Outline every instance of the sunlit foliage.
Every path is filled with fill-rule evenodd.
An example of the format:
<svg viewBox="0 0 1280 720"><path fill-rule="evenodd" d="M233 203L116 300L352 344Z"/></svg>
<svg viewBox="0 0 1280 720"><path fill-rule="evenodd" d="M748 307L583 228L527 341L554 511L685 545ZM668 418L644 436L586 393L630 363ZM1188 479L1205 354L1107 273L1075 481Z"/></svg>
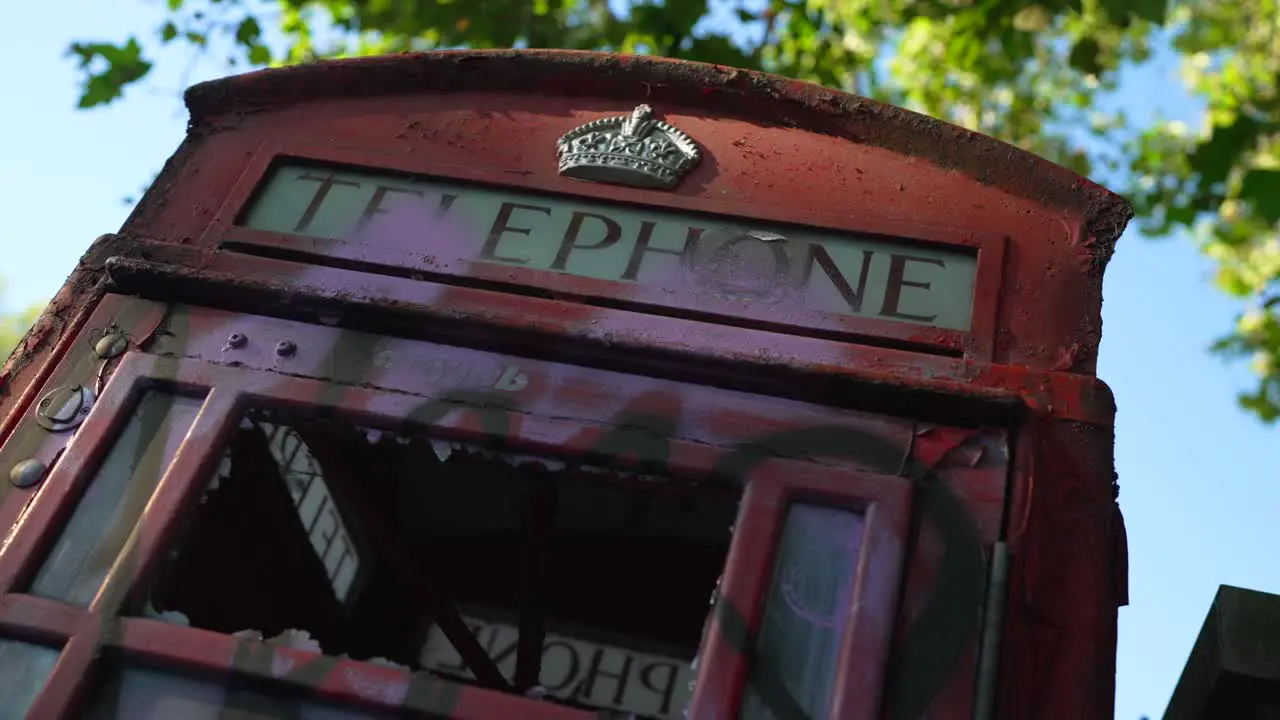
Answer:
<svg viewBox="0 0 1280 720"><path fill-rule="evenodd" d="M41 310L41 306L35 306L21 312L5 315L0 315L0 365L2 365L38 316ZM2 298L4 289L3 280L0 278L0 298Z"/></svg>

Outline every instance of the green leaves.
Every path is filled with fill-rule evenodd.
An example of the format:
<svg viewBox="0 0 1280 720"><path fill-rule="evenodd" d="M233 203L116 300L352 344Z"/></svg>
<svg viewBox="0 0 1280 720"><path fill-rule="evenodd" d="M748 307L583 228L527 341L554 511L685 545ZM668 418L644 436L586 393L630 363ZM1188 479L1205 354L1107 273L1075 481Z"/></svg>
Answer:
<svg viewBox="0 0 1280 720"><path fill-rule="evenodd" d="M666 30L673 34L685 37L691 36L694 28L709 11L708 0L667 0L660 6L654 5L664 19L662 23Z"/></svg>
<svg viewBox="0 0 1280 720"><path fill-rule="evenodd" d="M270 51L265 45L258 44L251 47L248 53L248 60L253 65L266 65L270 63L271 58Z"/></svg>
<svg viewBox="0 0 1280 720"><path fill-rule="evenodd" d="M1249 357L1252 370L1259 379L1257 388L1239 395L1240 406L1256 415L1265 423L1273 423L1280 419L1280 351L1280 317L1275 313L1280 302L1280 295L1276 295L1237 317L1235 333L1218 340L1213 347L1214 351L1230 357Z"/></svg>
<svg viewBox="0 0 1280 720"><path fill-rule="evenodd" d="M1092 37L1082 37L1072 47L1068 60L1071 66L1089 75L1099 75L1104 69L1101 60L1101 45Z"/></svg>
<svg viewBox="0 0 1280 720"><path fill-rule="evenodd" d="M1166 22L1169 0L1124 0L1123 4L1128 6L1133 16L1147 21L1157 25L1162 25ZM1111 0L1118 4L1120 0Z"/></svg>
<svg viewBox="0 0 1280 720"><path fill-rule="evenodd" d="M688 50L683 53L686 57L696 58L700 61L732 67L743 67L753 65L753 58L733 43L729 37L721 35L709 35L704 37L694 38L689 45Z"/></svg>
<svg viewBox="0 0 1280 720"><path fill-rule="evenodd" d="M90 43L74 43L70 46L68 54L78 59L79 67L86 73L78 106L82 108L89 108L109 103L120 97L125 87L143 78L152 69L152 64L143 58L142 49L135 37L130 37L123 46L100 42Z"/></svg>
<svg viewBox="0 0 1280 720"><path fill-rule="evenodd" d="M1189 157L1190 168L1199 175L1203 185L1211 186L1225 181L1230 171L1239 160L1242 153L1256 141L1261 128L1255 120L1247 116L1238 115L1231 124L1215 126L1207 141L1199 145Z"/></svg>
<svg viewBox="0 0 1280 720"><path fill-rule="evenodd" d="M1020 9L1013 17L1013 27L1022 32L1042 32L1048 30L1054 19L1054 13L1044 5L1032 4Z"/></svg>
<svg viewBox="0 0 1280 720"><path fill-rule="evenodd" d="M1253 169L1244 174L1239 193L1240 200L1249 204L1260 219L1265 220L1270 226L1280 222L1280 170L1268 169Z"/></svg>
<svg viewBox="0 0 1280 720"><path fill-rule="evenodd" d="M19 312L8 314L0 314L0 367L4 364L30 327L35 321L43 309L43 305L36 305ZM4 286L4 278L0 276L0 296L3 296Z"/></svg>
<svg viewBox="0 0 1280 720"><path fill-rule="evenodd" d="M1118 22L1126 20L1131 16L1158 25L1163 25L1166 20L1166 14L1170 0L1101 0L1100 5L1110 18Z"/></svg>
<svg viewBox="0 0 1280 720"><path fill-rule="evenodd" d="M1219 288L1250 306L1212 350L1229 358L1248 358L1258 385L1239 396L1240 406L1266 423L1280 419L1280 324L1275 316L1280 295L1280 97L1277 93L1277 77L1280 73L1280 48L1273 27L1280 8L1276 0L1219 0L1212 3L1172 2L1166 20L1171 26L1171 45L1182 54L1182 77L1188 89L1205 108L1205 131L1175 139L1166 127L1145 131L1133 155L1132 170L1144 181L1132 195L1139 216L1158 219L1142 223L1147 231L1166 232L1181 227L1194 229L1205 254L1217 264L1214 281Z"/></svg>
<svg viewBox="0 0 1280 720"><path fill-rule="evenodd" d="M261 28L256 18L250 16L244 18L235 29L235 39L237 43L244 45L251 48L261 37Z"/></svg>
<svg viewBox="0 0 1280 720"><path fill-rule="evenodd" d="M251 65L264 65L269 63L271 59L271 53L268 47L261 41L262 31L257 19L251 16L246 16L235 28L234 37L237 44L244 47L247 52L247 59Z"/></svg>

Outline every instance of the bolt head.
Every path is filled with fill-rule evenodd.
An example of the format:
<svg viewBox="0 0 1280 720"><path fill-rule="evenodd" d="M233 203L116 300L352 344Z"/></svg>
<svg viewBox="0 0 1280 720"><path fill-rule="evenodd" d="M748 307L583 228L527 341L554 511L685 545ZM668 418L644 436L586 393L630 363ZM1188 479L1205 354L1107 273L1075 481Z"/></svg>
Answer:
<svg viewBox="0 0 1280 720"><path fill-rule="evenodd" d="M238 333L231 333L227 339L227 346L234 349L244 347L247 343L248 338L244 334Z"/></svg>
<svg viewBox="0 0 1280 720"><path fill-rule="evenodd" d="M283 357L291 356L296 352L297 346L292 340L281 340L276 344L275 351L278 356Z"/></svg>
<svg viewBox="0 0 1280 720"><path fill-rule="evenodd" d="M30 458L18 462L10 469L9 478L12 485L19 488L29 488L39 483L44 477L47 468L43 462L37 459Z"/></svg>
<svg viewBox="0 0 1280 720"><path fill-rule="evenodd" d="M128 349L129 343L128 339L123 333L115 332L104 334L95 344L94 351L97 356L104 359L108 359L116 357L122 354Z"/></svg>

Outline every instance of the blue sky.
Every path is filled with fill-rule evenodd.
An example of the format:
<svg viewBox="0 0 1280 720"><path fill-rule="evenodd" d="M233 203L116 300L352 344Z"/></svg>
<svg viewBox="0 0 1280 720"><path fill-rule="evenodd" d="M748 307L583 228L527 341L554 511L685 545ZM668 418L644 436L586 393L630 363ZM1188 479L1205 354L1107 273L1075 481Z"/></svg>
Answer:
<svg viewBox="0 0 1280 720"><path fill-rule="evenodd" d="M1119 407L1116 453L1131 552L1131 606L1121 610L1117 718L1136 720L1141 714L1161 715L1218 585L1226 583L1280 594L1280 575L1267 551L1280 545L1279 484L1280 447L1275 430L1262 427L1235 407L1234 394L1251 382L1244 364L1227 365L1205 353L1209 342L1228 327L1238 307L1211 287L1211 267L1185 238L1149 241L1131 231L1123 237L1106 276L1101 376L1115 391ZM156 27L164 7L160 0L72 0L59 4L11 3L5 17L13 31L0 46L6 104L0 119L0 271L9 283L0 308L11 311L52 296L92 238L118 229L130 209L121 199L138 193L182 140L186 119L179 92L184 85L222 74L223 68L213 60L193 63L189 51L178 49L161 55L157 75L110 109L76 111L76 72L63 50L70 39L119 38ZM1177 85L1175 60L1167 54L1127 78L1120 94L1130 112L1194 118L1196 110Z"/></svg>

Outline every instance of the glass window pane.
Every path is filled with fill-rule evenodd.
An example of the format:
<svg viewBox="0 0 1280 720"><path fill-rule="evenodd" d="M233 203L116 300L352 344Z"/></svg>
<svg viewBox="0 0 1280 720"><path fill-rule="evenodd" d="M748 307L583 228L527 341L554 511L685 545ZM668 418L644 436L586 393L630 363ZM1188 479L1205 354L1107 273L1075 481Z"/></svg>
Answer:
<svg viewBox="0 0 1280 720"><path fill-rule="evenodd" d="M30 593L87 606L98 591L164 473L185 437L204 400L151 390L140 398L125 426L90 483L71 518L32 584Z"/></svg>
<svg viewBox="0 0 1280 720"><path fill-rule="evenodd" d="M89 704L86 720L222 720L230 716L242 720L275 720L279 718L294 718L298 720L360 720L390 717L386 714L323 705L292 696L286 688L272 693L265 688L241 682L226 682L180 675L141 667L124 668L112 667L98 683Z"/></svg>
<svg viewBox="0 0 1280 720"><path fill-rule="evenodd" d="M25 717L28 710L42 689L59 655L57 649L11 640L0 640L0 700L0 720L20 720Z"/></svg>
<svg viewBox="0 0 1280 720"><path fill-rule="evenodd" d="M851 511L805 504L794 504L789 507L775 559L775 569L757 642L757 660L744 699L742 719L761 720L785 717L821 718L826 715L832 698L844 629L852 610L854 584L864 525L863 515Z"/></svg>

